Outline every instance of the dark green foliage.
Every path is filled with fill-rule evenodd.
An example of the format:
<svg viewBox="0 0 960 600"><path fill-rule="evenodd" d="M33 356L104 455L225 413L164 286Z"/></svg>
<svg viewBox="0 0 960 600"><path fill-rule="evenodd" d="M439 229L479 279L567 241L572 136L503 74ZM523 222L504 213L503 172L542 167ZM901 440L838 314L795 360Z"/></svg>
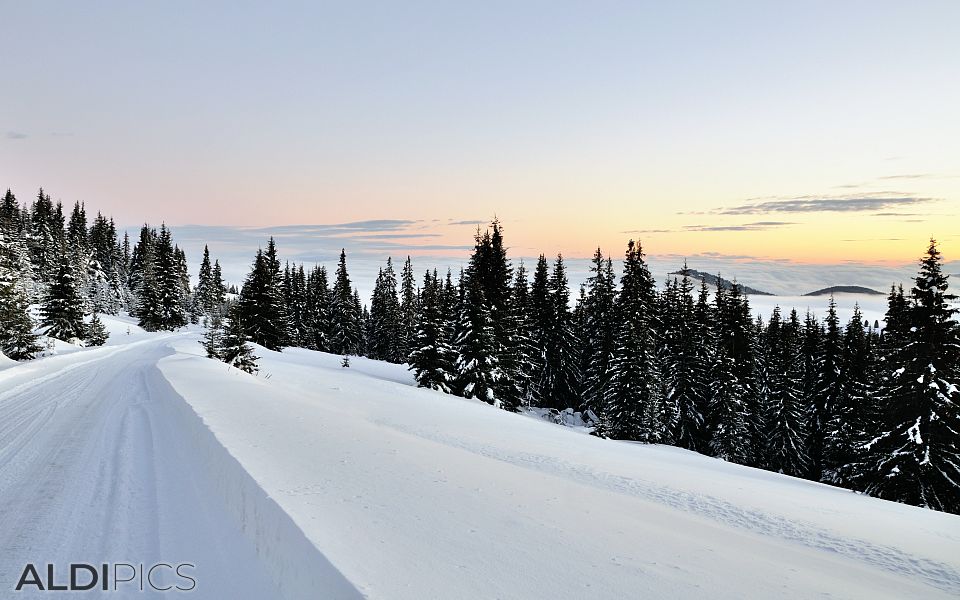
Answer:
<svg viewBox="0 0 960 600"><path fill-rule="evenodd" d="M448 337L448 329L445 324L445 318L442 312L442 287L435 270L432 274L428 271L425 275L420 302L419 323L412 343L414 347L409 356L409 367L414 373L418 386L446 392L450 392L454 379L454 363L456 355L451 346Z"/></svg>
<svg viewBox="0 0 960 600"><path fill-rule="evenodd" d="M76 286L76 279L73 272L73 268L67 256L63 256L57 273L49 286L42 303L40 311L41 319L40 324L47 336L65 341L69 341L74 338L82 340L85 335L83 300Z"/></svg>
<svg viewBox="0 0 960 600"><path fill-rule="evenodd" d="M92 315L90 323L86 324L85 329L85 340L87 346L100 346L104 345L109 336L105 326L95 311Z"/></svg>
<svg viewBox="0 0 960 600"><path fill-rule="evenodd" d="M658 367L652 323L654 319L654 281L643 258L642 249L631 239L626 252L620 292L617 298L616 309L619 323L615 354L611 366L610 383L601 420L600 434L607 437L656 443L664 440L669 417L665 412L662 381Z"/></svg>
<svg viewBox="0 0 960 600"><path fill-rule="evenodd" d="M252 341L272 350L281 350L287 343L289 325L283 295L283 285L275 243L271 236L266 253L258 249L252 268L243 285L238 303L238 319L243 323L246 336Z"/></svg>
<svg viewBox="0 0 960 600"><path fill-rule="evenodd" d="M336 354L359 354L361 350L363 334L361 321L362 311L359 300L354 298L352 286L347 270L345 252L342 248L331 299L329 346L329 351Z"/></svg>
<svg viewBox="0 0 960 600"><path fill-rule="evenodd" d="M248 344L242 317L238 310L234 310L231 314L222 342L220 357L222 361L247 373L254 374L259 370L257 363L259 357L255 356L252 347Z"/></svg>
<svg viewBox="0 0 960 600"><path fill-rule="evenodd" d="M905 307L898 295L892 295L888 325L891 337L903 342L896 345L888 344L884 351L884 373L877 396L880 411L876 436L865 445L866 455L858 477L868 493L879 497L954 513L960 512L960 393L960 334L951 302L957 297L947 292L947 277L942 271L942 257L932 239L911 293L911 303Z"/></svg>

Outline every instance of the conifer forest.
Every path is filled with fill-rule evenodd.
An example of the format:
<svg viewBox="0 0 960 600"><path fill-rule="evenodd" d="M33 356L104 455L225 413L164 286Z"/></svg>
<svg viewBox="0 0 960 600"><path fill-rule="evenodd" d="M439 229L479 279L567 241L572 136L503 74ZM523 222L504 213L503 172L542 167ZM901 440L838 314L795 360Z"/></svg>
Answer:
<svg viewBox="0 0 960 600"><path fill-rule="evenodd" d="M755 318L741 285L712 287L685 273L666 281L653 280L641 243L628 240L622 255L594 254L590 277L578 291L570 289L563 256L540 256L529 264L509 255L504 229L497 220L477 232L467 266L457 273L414 264L410 257L384 260L370 298L361 298L349 274L345 251L332 267L284 262L272 237L256 254L244 282L224 282L219 262L205 250L192 286L187 259L167 226L143 226L133 240L99 212L90 219L82 203L68 209L42 191L23 204L8 190L0 202L0 351L9 358L25 362L43 353L46 338L100 346L107 336L98 315L128 312L148 331L176 330L190 323L203 325L206 354L254 374L258 369L254 343L270 350L299 347L341 355L346 369L351 355L408 365L419 386L482 401L506 411L577 411L598 437L676 446L731 462L837 486L884 499L956 514L960 512L960 339L956 305L936 242L918 240L919 265L913 282L891 286L884 322L871 324L856 310L849 322L840 322L833 301L824 317L776 309L765 319Z"/></svg>

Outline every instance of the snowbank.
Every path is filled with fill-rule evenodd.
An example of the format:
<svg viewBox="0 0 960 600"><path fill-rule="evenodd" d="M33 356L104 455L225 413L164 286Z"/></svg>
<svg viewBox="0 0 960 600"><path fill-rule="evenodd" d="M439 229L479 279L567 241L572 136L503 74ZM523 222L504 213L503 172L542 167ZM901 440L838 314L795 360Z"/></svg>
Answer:
<svg viewBox="0 0 960 600"><path fill-rule="evenodd" d="M162 373L216 437L216 442L191 429L209 469L220 473L216 489L252 535L275 574L291 574L297 586L330 585L333 591L378 598L475 597L503 598L746 597L947 598L960 594L960 517L864 497L843 490L723 462L673 448L606 441L540 420L506 413L481 403L412 387L404 367L356 360L349 369L339 368L339 357L301 350L276 353L257 347L264 377L251 377L201 357L195 340L184 338L173 343L179 354L161 362ZM315 584L297 577L316 562L324 565ZM303 537L318 551L305 552Z"/></svg>

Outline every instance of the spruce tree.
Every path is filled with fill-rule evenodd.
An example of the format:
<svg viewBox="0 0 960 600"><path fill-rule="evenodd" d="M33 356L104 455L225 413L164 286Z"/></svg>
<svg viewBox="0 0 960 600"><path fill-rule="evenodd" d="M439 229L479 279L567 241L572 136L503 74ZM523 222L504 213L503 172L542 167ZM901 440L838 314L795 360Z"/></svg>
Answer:
<svg viewBox="0 0 960 600"><path fill-rule="evenodd" d="M911 292L912 304L901 314L888 314L888 322L903 319L904 323L895 323L904 344L890 350L885 359L886 378L882 382L878 399L881 403L880 430L866 446L865 478L867 494L952 513L960 512L960 392L960 331L955 317L957 310L950 305L958 297L948 292L948 276L942 272L942 256L932 239Z"/></svg>
<svg viewBox="0 0 960 600"><path fill-rule="evenodd" d="M397 333L398 341L398 352L396 356L396 362L407 362L410 353L416 349L417 328L419 321L419 301L411 257L407 256L402 272L401 281L400 304L399 311L400 315Z"/></svg>
<svg viewBox="0 0 960 600"><path fill-rule="evenodd" d="M662 381L656 358L655 340L652 332L654 284L639 245L630 239L625 257L620 291L616 305L619 326L615 352L611 364L611 376L599 433L606 437L656 443L664 440L666 429L663 407L664 403Z"/></svg>
<svg viewBox="0 0 960 600"><path fill-rule="evenodd" d="M368 337L368 354L370 358L398 363L406 359L405 352L406 343L401 314L401 307L397 294L397 282L391 259L388 257L386 267L380 269L374 288L370 306L370 331Z"/></svg>
<svg viewBox="0 0 960 600"><path fill-rule="evenodd" d="M843 354L842 363L844 371L840 376L844 384L835 404L832 419L827 425L823 458L824 466L822 481L836 485L848 487L853 485L852 470L860 458L860 447L869 440L865 438L866 432L873 430L874 414L872 387L875 375L875 367L868 332L864 329L863 318L858 305L855 305L853 316L846 326L843 336Z"/></svg>
<svg viewBox="0 0 960 600"><path fill-rule="evenodd" d="M342 248L341 252L331 298L330 337L330 352L341 355L348 354L358 354L360 350L362 333L360 321L361 313L352 295L352 284L347 271L345 252Z"/></svg>
<svg viewBox="0 0 960 600"><path fill-rule="evenodd" d="M591 276L587 279L584 299L581 305L581 323L578 329L580 333L583 365L583 377L581 410L585 413L591 411L597 415L602 414L610 382L611 364L616 346L617 318L615 311L616 286L611 261L604 258L598 247L592 259Z"/></svg>
<svg viewBox="0 0 960 600"><path fill-rule="evenodd" d="M271 236L267 251L258 250L252 268L243 285L238 303L239 319L244 325L246 336L252 341L272 350L280 350L286 345L289 331L289 323L284 303L282 279L274 241Z"/></svg>
<svg viewBox="0 0 960 600"><path fill-rule="evenodd" d="M155 330L173 330L186 325L188 321L185 306L184 281L184 267L173 245L171 231L162 224L155 248L156 290L157 288L156 304L153 310L154 320L152 324Z"/></svg>
<svg viewBox="0 0 960 600"><path fill-rule="evenodd" d="M766 411L764 422L766 429L766 448L761 465L769 470L799 477L807 475L809 468L809 458L807 454L807 430L808 416L802 395L801 326L795 309L786 323L781 320L779 307L775 307L765 334L765 363L763 404Z"/></svg>
<svg viewBox="0 0 960 600"><path fill-rule="evenodd" d="M835 417L836 405L841 399L843 384L841 377L844 372L842 361L843 354L842 333L836 310L836 303L831 293L829 301L824 335L816 371L817 381L814 392L811 419L810 452L810 478L816 481L823 480L823 472L826 467L823 456L829 424Z"/></svg>
<svg viewBox="0 0 960 600"><path fill-rule="evenodd" d="M108 331L96 312L92 313L91 322L85 325L85 338L87 346L103 346L109 337Z"/></svg>
<svg viewBox="0 0 960 600"><path fill-rule="evenodd" d="M3 230L9 227L5 225L0 231L0 353L14 360L25 360L33 358L41 349L33 332L34 326L28 311L28 301L25 294L17 284L17 275L11 265L9 249ZM0 213L0 218L5 217Z"/></svg>
<svg viewBox="0 0 960 600"><path fill-rule="evenodd" d="M455 377L455 392L466 398L477 398L491 404L499 406L502 400L497 396L498 384L503 375L499 362L499 354L490 305L486 299L483 284L483 256L478 236L478 245L465 272L461 277L461 287L463 294L454 342L457 358L454 367Z"/></svg>
<svg viewBox="0 0 960 600"><path fill-rule="evenodd" d="M242 315L235 309L231 313L222 343L221 359L226 363L250 374L255 374L259 369L257 362L260 358L253 354L253 348L248 344L244 326L242 322Z"/></svg>
<svg viewBox="0 0 960 600"><path fill-rule="evenodd" d="M223 360L224 354L224 346L225 330L223 320L219 311L215 311L210 315L205 317L203 322L205 327L204 339L201 343L205 349L207 357L219 360Z"/></svg>
<svg viewBox="0 0 960 600"><path fill-rule="evenodd" d="M75 338L82 340L85 335L83 300L77 288L72 266L67 256L62 256L56 276L51 283L43 300L40 311L41 319L40 324L47 336L65 341Z"/></svg>
<svg viewBox="0 0 960 600"><path fill-rule="evenodd" d="M672 438L677 446L698 451L703 450L704 427L706 408L706 362L703 358L700 346L707 343L698 329L693 298L693 285L687 274L687 268L685 263L681 279L668 287L664 296L662 319L663 374L666 388L666 401L675 417L670 425Z"/></svg>
<svg viewBox="0 0 960 600"><path fill-rule="evenodd" d="M212 312L216 303L216 296L217 292L214 287L213 271L210 258L209 248L205 244L201 265L198 272L198 283L194 291L194 312L199 315L210 315Z"/></svg>
<svg viewBox="0 0 960 600"><path fill-rule="evenodd" d="M420 316L416 334L413 341L414 348L409 355L409 369L414 372L418 386L450 393L451 385L454 380L453 365L456 355L450 345L441 304L442 287L435 271L431 274L428 270L424 277L420 306Z"/></svg>

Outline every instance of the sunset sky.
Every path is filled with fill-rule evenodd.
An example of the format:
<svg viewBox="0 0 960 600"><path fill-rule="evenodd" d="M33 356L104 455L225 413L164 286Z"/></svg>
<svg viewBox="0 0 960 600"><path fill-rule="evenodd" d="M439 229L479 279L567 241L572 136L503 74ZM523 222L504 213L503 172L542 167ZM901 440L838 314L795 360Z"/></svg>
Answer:
<svg viewBox="0 0 960 600"><path fill-rule="evenodd" d="M960 1L872 2L386 2L382 3L0 2L0 185L29 200L41 186L66 204L78 199L128 225L165 220L169 224L256 226L365 224L343 227L344 234L423 252L456 252L479 222L500 216L515 252L588 256L598 244L619 256L627 237L641 238L651 254L708 255L832 263L854 260L873 264L914 262L931 235L941 239L947 256L960 252Z"/></svg>

